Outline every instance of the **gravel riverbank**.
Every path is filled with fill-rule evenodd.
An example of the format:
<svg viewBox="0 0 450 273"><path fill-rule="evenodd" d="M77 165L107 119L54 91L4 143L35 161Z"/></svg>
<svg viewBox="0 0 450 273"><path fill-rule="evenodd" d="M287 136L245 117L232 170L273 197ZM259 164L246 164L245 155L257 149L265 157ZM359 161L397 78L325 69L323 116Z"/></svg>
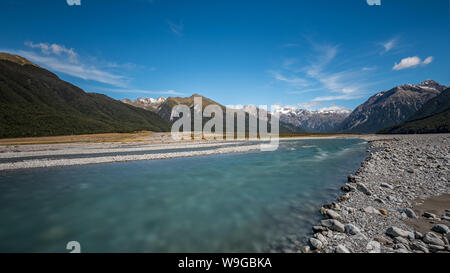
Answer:
<svg viewBox="0 0 450 273"><path fill-rule="evenodd" d="M353 175L349 175L347 184L342 187L342 193L335 202L323 206L320 211L325 217L313 228L313 234L306 244L298 251L305 252L345 253L349 252L406 253L450 252L450 186L450 165L450 135L441 134L439 135L413 135L377 136L363 137L370 143L371 155L361 164L361 168Z"/></svg>

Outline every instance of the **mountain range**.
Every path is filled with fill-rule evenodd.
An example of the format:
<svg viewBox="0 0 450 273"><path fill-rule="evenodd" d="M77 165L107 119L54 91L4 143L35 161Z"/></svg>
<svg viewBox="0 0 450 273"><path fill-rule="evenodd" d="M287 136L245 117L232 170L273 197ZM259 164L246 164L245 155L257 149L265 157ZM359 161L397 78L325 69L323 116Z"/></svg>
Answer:
<svg viewBox="0 0 450 273"><path fill-rule="evenodd" d="M202 97L202 110L209 105L218 105L222 110L224 114L223 119L223 130L226 131L226 107L215 101L198 94L194 94L189 97L167 97L169 98L159 97L158 99L148 98L139 98L133 101L129 99L122 99L121 102L152 111L156 113L167 122L172 123L178 119L172 117L172 108L176 105L180 104L188 106L191 111L191 116L193 116L195 106L194 105L194 97ZM232 109L237 112L242 112L245 116L245 131L249 132L249 117L252 113L249 110L247 106L242 109ZM280 127L279 129L280 133L288 133L297 132L288 124L280 120ZM268 130L270 130L270 125L271 113L264 113L268 116L267 125ZM257 114L260 109L256 109L257 130L259 128L260 120ZM203 117L203 125L212 118ZM234 130L237 131L237 122L235 118ZM297 129L300 132L304 132L304 130ZM192 129L194 125L192 121L191 127Z"/></svg>
<svg viewBox="0 0 450 273"><path fill-rule="evenodd" d="M188 105L193 115L194 109L194 97L202 97L203 108L211 104L219 105L225 111L224 106L206 97L196 94L189 97L145 98L116 100L100 93L88 93L77 87L60 79L53 73L19 56L0 52L0 138L117 132L130 132L146 130L155 131L168 131L175 120L171 115L172 107L178 104ZM449 125L449 88L430 79L418 84L404 84L376 94L352 111L334 106L314 111L292 107L284 107L274 111L280 115L280 133L332 133L425 133L450 132ZM248 106L236 111L243 111L245 115L247 132L249 119L251 114ZM203 118L204 125L210 118ZM268 121L273 117L268 112ZM227 124L224 117L224 130ZM258 124L262 121L257 116Z"/></svg>
<svg viewBox="0 0 450 273"><path fill-rule="evenodd" d="M300 128L307 132L314 133L326 133L335 132L337 127L351 114L351 110L339 108L334 108L324 109L313 111L305 109L298 109L289 107L285 107L274 110L280 114L280 120L285 123L290 125L289 127L294 131L298 131Z"/></svg>
<svg viewBox="0 0 450 273"><path fill-rule="evenodd" d="M341 132L358 133L374 133L384 128L396 125L404 122L414 114L429 100L439 95L446 87L430 79L418 84L407 84L395 87L387 91L380 92L371 97L364 103L359 106L338 126L337 131Z"/></svg>

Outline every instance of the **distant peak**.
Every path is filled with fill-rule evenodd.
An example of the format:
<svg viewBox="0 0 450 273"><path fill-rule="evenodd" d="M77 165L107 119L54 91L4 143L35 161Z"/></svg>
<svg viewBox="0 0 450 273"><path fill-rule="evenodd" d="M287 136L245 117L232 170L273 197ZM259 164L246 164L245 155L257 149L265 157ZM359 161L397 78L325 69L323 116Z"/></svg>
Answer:
<svg viewBox="0 0 450 273"><path fill-rule="evenodd" d="M21 65L21 66L26 65L32 65L38 67L40 67L39 66L31 62L25 58L17 55L6 53L0 53L0 60L4 60L8 61Z"/></svg>
<svg viewBox="0 0 450 273"><path fill-rule="evenodd" d="M429 86L436 85L440 85L439 83L433 80L428 79L424 81L420 83L419 82L419 86Z"/></svg>

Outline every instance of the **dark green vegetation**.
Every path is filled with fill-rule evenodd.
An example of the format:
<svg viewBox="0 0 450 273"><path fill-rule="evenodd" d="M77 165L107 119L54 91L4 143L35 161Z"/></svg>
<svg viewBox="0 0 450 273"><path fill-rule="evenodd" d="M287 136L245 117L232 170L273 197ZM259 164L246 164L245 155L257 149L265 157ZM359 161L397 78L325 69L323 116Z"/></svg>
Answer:
<svg viewBox="0 0 450 273"><path fill-rule="evenodd" d="M404 123L380 130L378 133L389 134L410 134L433 133L450 133L450 88L448 88L439 95L430 100Z"/></svg>
<svg viewBox="0 0 450 273"><path fill-rule="evenodd" d="M101 94L93 93L87 93L75 86L58 78L55 74L39 67L20 57L8 54L0 53L0 138L13 137L48 136L79 134L122 132L130 132L146 130L153 131L166 131L170 130L169 123L162 119L155 113L128 105Z"/></svg>

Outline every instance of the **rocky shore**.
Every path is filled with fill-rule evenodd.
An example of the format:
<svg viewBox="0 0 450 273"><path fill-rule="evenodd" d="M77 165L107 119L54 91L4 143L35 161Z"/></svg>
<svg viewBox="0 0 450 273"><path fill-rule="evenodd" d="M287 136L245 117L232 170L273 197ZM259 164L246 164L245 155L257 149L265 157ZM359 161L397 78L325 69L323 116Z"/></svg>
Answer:
<svg viewBox="0 0 450 273"><path fill-rule="evenodd" d="M449 167L450 157L450 135L433 135L373 136L365 138L370 144L371 155L361 165L360 169L354 174L349 175L347 184L341 187L342 193L335 202L323 206L319 211L325 218L312 227L313 234L301 248L300 252L345 253L359 253L363 252L376 253L411 253L450 252L450 181L450 171Z"/></svg>

